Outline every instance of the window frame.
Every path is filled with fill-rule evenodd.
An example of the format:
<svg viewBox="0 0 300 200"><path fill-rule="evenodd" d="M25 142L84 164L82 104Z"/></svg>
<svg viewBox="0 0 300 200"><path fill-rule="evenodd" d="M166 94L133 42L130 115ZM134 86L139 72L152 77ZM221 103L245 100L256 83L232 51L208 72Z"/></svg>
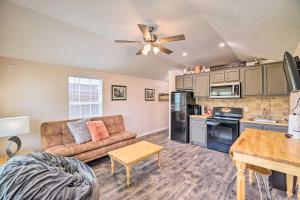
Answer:
<svg viewBox="0 0 300 200"><path fill-rule="evenodd" d="M102 79L96 78L87 77L75 76L69 75L71 76L68 76L68 101L68 115L69 119L87 118L98 117L102 116L103 114L103 83ZM89 101L85 101L81 102L80 85L80 81L81 79L85 79L89 80L89 85L88 83L87 85L89 86L88 93L89 97ZM78 92L78 102L71 102L70 86L71 80L72 78L77 79L79 80L78 87L79 85ZM91 101L91 91L90 86L92 85L90 82L92 80L99 81L98 88L99 86L98 93L98 101L94 102L95 101ZM90 109L89 116L83 116L81 110L81 105L89 105ZM79 116L72 116L71 113L71 109L70 107L75 105L79 105ZM92 106L90 105L98 105L98 112L96 115L92 115ZM75 82L75 80L73 84L77 84ZM98 84L93 84L96 85Z"/></svg>

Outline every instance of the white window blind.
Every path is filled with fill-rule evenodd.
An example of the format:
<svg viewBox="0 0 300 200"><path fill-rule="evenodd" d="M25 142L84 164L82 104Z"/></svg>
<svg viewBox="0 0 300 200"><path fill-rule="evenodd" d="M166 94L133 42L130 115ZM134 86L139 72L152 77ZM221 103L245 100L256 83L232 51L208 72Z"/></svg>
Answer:
<svg viewBox="0 0 300 200"><path fill-rule="evenodd" d="M102 80L76 77L69 77L69 117L70 119L79 118L85 118L90 117L101 116L102 114Z"/></svg>

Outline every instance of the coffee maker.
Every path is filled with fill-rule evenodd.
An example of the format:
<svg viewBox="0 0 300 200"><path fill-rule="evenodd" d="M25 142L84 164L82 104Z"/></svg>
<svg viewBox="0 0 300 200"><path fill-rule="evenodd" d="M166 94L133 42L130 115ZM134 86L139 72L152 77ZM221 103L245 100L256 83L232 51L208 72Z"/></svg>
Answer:
<svg viewBox="0 0 300 200"><path fill-rule="evenodd" d="M294 139L300 139L300 91L295 91L290 93L290 111L289 118L288 133L293 136L291 137Z"/></svg>
<svg viewBox="0 0 300 200"><path fill-rule="evenodd" d="M196 104L194 107L194 114L196 115L200 115L204 114L205 110L204 112L204 105L202 104Z"/></svg>

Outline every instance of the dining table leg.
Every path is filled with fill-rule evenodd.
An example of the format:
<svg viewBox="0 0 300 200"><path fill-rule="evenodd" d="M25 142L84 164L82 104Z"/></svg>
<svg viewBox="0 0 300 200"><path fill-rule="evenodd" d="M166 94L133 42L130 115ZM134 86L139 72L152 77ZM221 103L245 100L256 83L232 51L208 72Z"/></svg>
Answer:
<svg viewBox="0 0 300 200"><path fill-rule="evenodd" d="M248 170L249 172L249 181L250 185L252 185L254 181L254 171L250 169Z"/></svg>
<svg viewBox="0 0 300 200"><path fill-rule="evenodd" d="M241 161L236 161L237 173L237 188L236 192L237 200L245 200L245 175L246 167L246 163L240 162Z"/></svg>
<svg viewBox="0 0 300 200"><path fill-rule="evenodd" d="M298 176L297 179L297 194L298 200L300 200L300 176Z"/></svg>
<svg viewBox="0 0 300 200"><path fill-rule="evenodd" d="M288 198L291 198L293 194L292 188L293 190L293 184L294 176L289 174L286 174L287 189L286 193Z"/></svg>

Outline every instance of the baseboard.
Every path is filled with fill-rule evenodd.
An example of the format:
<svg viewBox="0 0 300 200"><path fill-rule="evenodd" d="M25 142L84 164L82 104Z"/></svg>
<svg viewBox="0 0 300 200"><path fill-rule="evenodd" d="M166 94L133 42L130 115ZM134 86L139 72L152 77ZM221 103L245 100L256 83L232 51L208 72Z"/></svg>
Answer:
<svg viewBox="0 0 300 200"><path fill-rule="evenodd" d="M145 132L138 134L137 138L138 137L143 137L147 135L159 133L163 132L168 131L169 128L168 127L164 127L164 128L152 130L152 131Z"/></svg>

